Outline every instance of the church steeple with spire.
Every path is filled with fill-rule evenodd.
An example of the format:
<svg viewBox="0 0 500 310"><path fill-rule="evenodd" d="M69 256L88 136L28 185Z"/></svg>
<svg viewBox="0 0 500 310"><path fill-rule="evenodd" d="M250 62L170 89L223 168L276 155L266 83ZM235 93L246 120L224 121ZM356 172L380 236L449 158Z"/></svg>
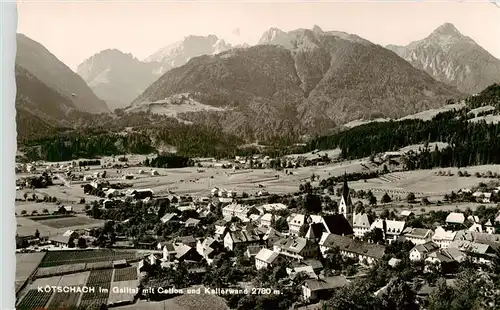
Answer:
<svg viewBox="0 0 500 310"><path fill-rule="evenodd" d="M352 207L352 202L350 194L350 191L347 182L347 176L345 171L344 177L344 181L342 191L341 199L339 204L338 213L344 215L344 216L348 221L353 212Z"/></svg>

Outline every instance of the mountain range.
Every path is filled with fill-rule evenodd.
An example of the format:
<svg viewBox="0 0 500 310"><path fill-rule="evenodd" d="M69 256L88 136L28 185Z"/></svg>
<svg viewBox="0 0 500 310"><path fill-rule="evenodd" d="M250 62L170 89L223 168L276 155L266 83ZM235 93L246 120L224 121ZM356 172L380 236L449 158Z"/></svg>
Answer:
<svg viewBox="0 0 500 310"><path fill-rule="evenodd" d="M417 68L425 71L437 80L456 87L459 91L470 94L478 93L490 85L496 83L500 82L500 60L496 58L479 45L472 39L460 33L455 26L449 23L445 23L439 27L426 38L422 40L413 42L405 46L388 45L387 48L392 50Z"/></svg>
<svg viewBox="0 0 500 310"><path fill-rule="evenodd" d="M286 32L276 28L267 29L256 46L232 45L215 36L189 36L180 41L164 47L143 61L115 49L105 50L87 59L79 66L76 74L40 44L23 35L18 34L18 50L16 59L17 99L18 120L50 127L56 121L75 111L98 113L123 108L128 112L150 112L169 115L187 123L196 123L219 127L222 131L240 136L252 141L272 139L285 136L298 136L322 134L350 121L361 119L396 118L444 105L447 99L463 98L466 94L475 93L500 79L499 61L469 38L462 35L452 24L444 24L423 40L404 46L380 46L356 35L335 31L324 31L318 26Z"/></svg>
<svg viewBox="0 0 500 310"><path fill-rule="evenodd" d="M17 76L21 76L28 72L40 82L51 88L64 98L69 99L77 110L90 113L95 113L110 112L105 101L97 97L84 80L45 48L44 46L22 34L17 34L17 41L16 66L23 68L25 70L17 70ZM33 98L35 101L40 100L44 101L44 98ZM53 111L58 116L62 111ZM46 107L39 107L43 110Z"/></svg>
<svg viewBox="0 0 500 310"><path fill-rule="evenodd" d="M189 94L190 98L203 105L214 106L225 110L200 113L187 113L181 118L197 122L218 123L225 130L258 140L280 135L321 133L354 119L382 116L397 117L442 105L448 99L463 96L454 88L435 80L426 73L415 68L396 54L385 48L374 44L357 36L339 32L324 32L317 26L312 29L302 29L286 32L272 28L265 32L257 46L243 49L234 49L215 55L194 58L183 66L170 70L149 87L133 102L127 111L142 110L141 106L155 106L156 110L171 97L181 93Z"/></svg>
<svg viewBox="0 0 500 310"><path fill-rule="evenodd" d="M130 54L126 54L115 49L103 51L87 59L77 67L77 72L88 84L97 95L108 103L112 110L125 107L163 74L169 70L183 65L192 58L203 55L213 55L231 49L232 45L214 35L207 36L187 36L182 40L166 46L142 61L135 58Z"/></svg>

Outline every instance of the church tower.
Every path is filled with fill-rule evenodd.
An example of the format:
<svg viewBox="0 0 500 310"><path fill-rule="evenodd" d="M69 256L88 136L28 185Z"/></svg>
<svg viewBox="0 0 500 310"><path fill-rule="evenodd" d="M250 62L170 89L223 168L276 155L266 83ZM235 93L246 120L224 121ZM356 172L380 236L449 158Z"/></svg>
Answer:
<svg viewBox="0 0 500 310"><path fill-rule="evenodd" d="M344 176L344 182L342 192L341 199L339 204L338 213L344 215L344 217L348 220L349 220L353 212L352 200L351 199L349 187L348 188L346 173Z"/></svg>

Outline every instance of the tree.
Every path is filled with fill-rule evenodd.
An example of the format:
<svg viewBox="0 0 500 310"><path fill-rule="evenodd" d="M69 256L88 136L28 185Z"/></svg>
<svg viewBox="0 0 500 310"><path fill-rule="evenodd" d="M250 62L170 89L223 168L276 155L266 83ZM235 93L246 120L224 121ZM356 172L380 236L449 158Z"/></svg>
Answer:
<svg viewBox="0 0 500 310"><path fill-rule="evenodd" d="M34 235L36 239L37 237L37 239L40 238L40 233L38 229L37 228Z"/></svg>
<svg viewBox="0 0 500 310"><path fill-rule="evenodd" d="M423 197L421 200L421 204L426 206L430 204L430 203L427 197Z"/></svg>
<svg viewBox="0 0 500 310"><path fill-rule="evenodd" d="M391 198L388 194L387 192L386 192L381 199L381 203L386 204L391 202Z"/></svg>
<svg viewBox="0 0 500 310"><path fill-rule="evenodd" d="M413 203L415 201L416 197L414 193L412 192L408 193L408 194L406 198L409 203Z"/></svg>
<svg viewBox="0 0 500 310"><path fill-rule="evenodd" d="M377 204L377 200L375 196L370 196L369 200L369 204L371 205L375 205Z"/></svg>
<svg viewBox="0 0 500 310"><path fill-rule="evenodd" d="M395 279L388 287L386 292L382 296L382 304L385 309L403 310L410 309L420 309L416 303L416 294L407 282L400 278Z"/></svg>
<svg viewBox="0 0 500 310"><path fill-rule="evenodd" d="M285 232L289 230L288 221L287 223L286 218L282 217L279 217L275 222L273 228L280 232Z"/></svg>
<svg viewBox="0 0 500 310"><path fill-rule="evenodd" d="M73 248L75 247L74 238L70 238L68 242L68 246L69 248Z"/></svg>
<svg viewBox="0 0 500 310"><path fill-rule="evenodd" d="M349 285L334 290L333 295L323 306L323 309L338 309L361 310L369 310L380 309L380 300L372 294L367 284L360 281L356 281Z"/></svg>
<svg viewBox="0 0 500 310"><path fill-rule="evenodd" d="M41 211L45 214L48 214L49 212L50 211L46 208L45 208Z"/></svg>
<svg viewBox="0 0 500 310"><path fill-rule="evenodd" d="M27 200L28 194L25 192L23 195L25 202Z"/></svg>
<svg viewBox="0 0 500 310"><path fill-rule="evenodd" d="M383 231L379 228L375 228L369 231L364 234L364 238L371 241L375 243L379 243L383 242L384 238L383 237Z"/></svg>
<svg viewBox="0 0 500 310"><path fill-rule="evenodd" d="M27 212L26 210L22 210L20 214L24 216L25 214L26 216Z"/></svg>
<svg viewBox="0 0 500 310"><path fill-rule="evenodd" d="M77 244L79 248L86 248L86 239L85 239L81 237L78 240Z"/></svg>

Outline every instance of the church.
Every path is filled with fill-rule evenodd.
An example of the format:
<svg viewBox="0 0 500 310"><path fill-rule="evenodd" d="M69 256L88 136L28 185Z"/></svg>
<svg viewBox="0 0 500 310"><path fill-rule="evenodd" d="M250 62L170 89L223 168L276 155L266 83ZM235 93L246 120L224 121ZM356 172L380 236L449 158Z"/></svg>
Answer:
<svg viewBox="0 0 500 310"><path fill-rule="evenodd" d="M343 215L349 222L352 222L353 206L349 188L347 182L347 178L345 174L344 178L344 182L342 190L341 199L339 203L338 209L338 213Z"/></svg>

